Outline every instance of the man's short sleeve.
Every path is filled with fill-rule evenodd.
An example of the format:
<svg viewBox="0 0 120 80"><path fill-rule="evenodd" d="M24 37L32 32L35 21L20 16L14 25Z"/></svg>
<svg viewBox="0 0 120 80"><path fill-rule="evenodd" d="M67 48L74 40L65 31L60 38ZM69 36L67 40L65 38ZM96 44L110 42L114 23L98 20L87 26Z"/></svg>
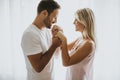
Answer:
<svg viewBox="0 0 120 80"><path fill-rule="evenodd" d="M37 54L42 52L42 50L40 42L39 36L34 33L29 32L25 32L27 33L23 33L25 34L23 35L21 44L23 51L25 55L32 55Z"/></svg>

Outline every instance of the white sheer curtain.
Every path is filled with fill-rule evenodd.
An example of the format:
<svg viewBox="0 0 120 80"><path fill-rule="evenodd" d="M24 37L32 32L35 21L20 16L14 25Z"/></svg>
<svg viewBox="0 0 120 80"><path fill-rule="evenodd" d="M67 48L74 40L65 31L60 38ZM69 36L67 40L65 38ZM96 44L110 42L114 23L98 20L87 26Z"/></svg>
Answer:
<svg viewBox="0 0 120 80"><path fill-rule="evenodd" d="M0 45L1 43L0 50L0 80L26 80L26 72L24 59L23 54L21 48L20 41L21 43L21 37L23 32L28 25L30 25L30 24L34 18L36 14L36 7L38 3L39 0L7 0L0 0Z"/></svg>
<svg viewBox="0 0 120 80"><path fill-rule="evenodd" d="M120 22L120 15L119 17L120 11L120 0L56 0L62 7L60 13L58 17L58 23L64 30L64 32L68 39L68 42L70 42L79 35L79 34L75 32L75 29L73 24L74 14L76 10L80 8L87 7L92 8L95 14L96 18L96 25L97 45L97 49L95 58L94 69L94 80L120 80L120 61L119 63L120 57L120 34L119 30ZM31 24L34 19L36 15L36 8L40 0L0 0L0 80L26 80L26 72L24 59L20 44L22 34L25 29L26 28ZM55 71L56 75L55 76L55 80L64 80L65 74L65 68L63 67L60 59L59 58L56 62Z"/></svg>

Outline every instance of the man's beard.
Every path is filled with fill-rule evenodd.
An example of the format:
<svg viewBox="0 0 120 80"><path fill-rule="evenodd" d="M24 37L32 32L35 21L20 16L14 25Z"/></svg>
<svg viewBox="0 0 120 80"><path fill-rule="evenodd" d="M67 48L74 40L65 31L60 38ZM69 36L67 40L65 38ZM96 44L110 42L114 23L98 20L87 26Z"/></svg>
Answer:
<svg viewBox="0 0 120 80"><path fill-rule="evenodd" d="M51 27L49 15L45 20L44 18L44 23L47 28L50 29Z"/></svg>

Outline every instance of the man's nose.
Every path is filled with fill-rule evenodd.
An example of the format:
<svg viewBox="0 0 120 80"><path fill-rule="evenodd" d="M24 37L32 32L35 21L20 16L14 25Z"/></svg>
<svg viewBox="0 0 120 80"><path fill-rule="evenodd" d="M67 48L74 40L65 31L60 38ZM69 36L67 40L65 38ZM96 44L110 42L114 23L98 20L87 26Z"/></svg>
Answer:
<svg viewBox="0 0 120 80"><path fill-rule="evenodd" d="M52 23L56 23L57 21L57 19L53 19Z"/></svg>

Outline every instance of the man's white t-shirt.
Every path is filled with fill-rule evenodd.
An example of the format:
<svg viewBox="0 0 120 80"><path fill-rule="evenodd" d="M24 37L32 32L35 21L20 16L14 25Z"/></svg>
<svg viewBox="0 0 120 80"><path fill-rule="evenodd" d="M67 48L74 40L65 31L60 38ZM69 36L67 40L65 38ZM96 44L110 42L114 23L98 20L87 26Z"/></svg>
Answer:
<svg viewBox="0 0 120 80"><path fill-rule="evenodd" d="M52 60L53 62L52 58L49 62L41 72L39 73L35 71L27 57L29 55L33 55L38 53L42 53L40 52L44 53L48 50L51 44L51 38L52 40L51 35L51 34L50 30L46 28L40 29L39 29L34 25L32 24L24 31L21 43L22 49L25 57L25 61L27 70L27 80L52 80L52 76L51 71L52 73L52 66L53 68L52 63L53 63Z"/></svg>

